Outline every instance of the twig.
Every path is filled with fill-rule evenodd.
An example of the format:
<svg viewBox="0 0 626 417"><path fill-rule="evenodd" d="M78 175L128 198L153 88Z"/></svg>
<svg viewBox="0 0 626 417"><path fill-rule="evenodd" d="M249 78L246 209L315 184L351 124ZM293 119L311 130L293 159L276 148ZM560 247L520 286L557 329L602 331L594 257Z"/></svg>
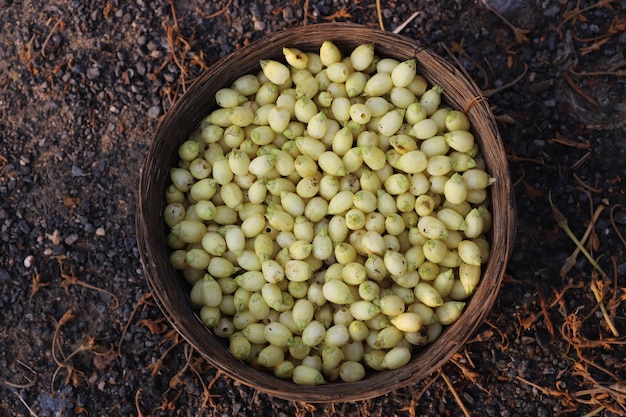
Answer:
<svg viewBox="0 0 626 417"><path fill-rule="evenodd" d="M599 105L596 99L590 96L581 89L574 81L568 73L564 72L562 74L564 79L572 90L579 95L586 101L591 104L595 106Z"/></svg>
<svg viewBox="0 0 626 417"><path fill-rule="evenodd" d="M440 370L440 375L447 385L453 396L461 409L463 413L466 417L471 417L471 415L466 407L462 401L458 393L454 387L449 379L443 371L444 370Z"/></svg>
<svg viewBox="0 0 626 417"><path fill-rule="evenodd" d="M601 193L603 189L595 188L583 182L577 175L578 174L573 173L573 176L574 178L583 189L596 193Z"/></svg>
<svg viewBox="0 0 626 417"><path fill-rule="evenodd" d="M571 169L576 169L586 162L591 156L591 152L590 151L586 153L583 156L570 166Z"/></svg>
<svg viewBox="0 0 626 417"><path fill-rule="evenodd" d="M557 132L556 137L546 141L551 144L560 144L566 146L572 147L578 149L582 149L587 150L591 149L591 145L588 141L582 142L578 142L564 137Z"/></svg>
<svg viewBox="0 0 626 417"><path fill-rule="evenodd" d="M416 11L407 19L400 25L395 29L394 28L393 33L398 34L413 20L418 16L420 12L418 11Z"/></svg>
<svg viewBox="0 0 626 417"><path fill-rule="evenodd" d="M381 0L376 0L376 5L378 18L380 29L383 31L385 31L384 23L383 18L382 11Z"/></svg>
<svg viewBox="0 0 626 417"><path fill-rule="evenodd" d="M509 160L515 162L529 162L544 166L546 164L545 161L539 158L535 158L521 157L514 154L507 154L506 156L507 160Z"/></svg>

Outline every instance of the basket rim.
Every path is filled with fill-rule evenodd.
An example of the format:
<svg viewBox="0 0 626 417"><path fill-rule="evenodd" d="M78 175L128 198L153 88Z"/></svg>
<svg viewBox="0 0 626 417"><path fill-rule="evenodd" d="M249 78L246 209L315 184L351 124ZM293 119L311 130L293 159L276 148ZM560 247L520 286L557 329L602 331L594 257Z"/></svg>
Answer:
<svg viewBox="0 0 626 417"><path fill-rule="evenodd" d="M385 394L426 376L413 359L404 372L388 371L379 371L358 382L341 382L303 388L299 385L272 377L276 382L275 386L262 377L267 372L255 370L249 365L240 363L232 358L232 363L223 363L203 350L203 338L210 333L205 330L205 335L189 334L193 330L203 325L195 315L196 323L183 322L190 316L180 316L180 310L172 311L173 294L163 294L157 277L160 272L153 258L158 254L150 243L152 225L147 222L148 215L159 214L154 206L148 203L156 191L154 177L166 178L165 168L153 166L154 156L170 132L168 128L178 116L193 109L192 103L197 102L205 89L210 88L217 75L222 75L226 67L234 65L251 51L265 48L310 35L311 31L318 31L337 43L351 40L337 37L337 33L346 30L360 32L375 42L379 51L389 51L385 55L396 52L389 46L382 47L376 41L413 48L413 54L419 61L425 58L434 59L443 71L447 71L465 82L469 95L479 99L483 94L462 67L458 68L423 46L420 42L401 35L353 23L336 23L332 22L290 28L265 36L222 58L199 76L166 114L159 125L150 145L140 171L139 194L135 226L140 258L146 279L157 305L173 328L210 363L237 381L279 398L309 402L357 401ZM433 354L437 357L430 365L430 371L435 371L451 358L463 345L481 324L492 307L503 279L506 265L514 242L516 217L507 162L497 174L495 187L503 201L499 204L510 208L505 212L496 213L502 228L493 232L499 243L497 257L488 263L478 290L486 303L476 316L458 322L448 328L449 333L465 324L470 326L452 346L446 346L447 352L436 352L441 346L435 341L416 356ZM504 148L492 113L487 104L478 99L467 112L476 114L487 115L486 122L494 137L492 153L504 159ZM255 376L267 383L259 383L250 379ZM483 282L488 273L490 286ZM476 298L477 293L470 298L468 305Z"/></svg>

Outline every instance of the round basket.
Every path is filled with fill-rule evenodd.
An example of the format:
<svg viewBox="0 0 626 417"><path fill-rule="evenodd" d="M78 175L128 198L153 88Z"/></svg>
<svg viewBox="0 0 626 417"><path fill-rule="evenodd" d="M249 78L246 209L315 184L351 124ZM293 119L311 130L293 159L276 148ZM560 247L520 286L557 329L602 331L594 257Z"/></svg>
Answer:
<svg viewBox="0 0 626 417"><path fill-rule="evenodd" d="M425 377L434 372L459 350L481 323L496 299L514 238L515 226L515 213L509 173L504 151L494 118L479 89L466 73L407 37L352 24L328 23L288 29L268 36L241 49L224 58L200 76L165 116L149 148L141 174L137 220L137 239L146 279L157 303L173 327L211 364L237 381L283 399L307 402L357 401L382 395ZM331 40L344 51L350 51L360 44L375 42L377 55L404 60L415 57L418 63L418 71L432 85L442 85L444 100L455 109L466 110L489 172L497 180L490 188L490 204L494 224L489 235L492 251L488 264L483 266L483 276L478 288L469 300L466 309L457 322L445 329L441 336L414 356L409 364L397 370L372 372L359 382L335 382L312 387L303 387L256 369L247 363L236 360L230 353L224 340L212 334L202 323L192 308L189 297L190 287L169 262L169 249L166 243L168 229L163 219L165 189L169 183L169 169L178 162L177 148L197 127L203 117L216 107L215 94L218 89L229 85L242 74L258 73L260 59L282 59L282 47L295 47L305 51L317 51L324 40Z"/></svg>

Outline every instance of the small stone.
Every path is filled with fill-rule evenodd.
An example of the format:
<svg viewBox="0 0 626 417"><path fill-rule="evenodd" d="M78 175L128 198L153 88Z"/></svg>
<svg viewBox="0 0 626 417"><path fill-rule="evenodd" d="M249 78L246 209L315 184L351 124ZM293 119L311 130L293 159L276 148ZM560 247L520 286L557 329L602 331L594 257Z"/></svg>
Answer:
<svg viewBox="0 0 626 417"><path fill-rule="evenodd" d="M67 237L66 236L65 242L67 245L71 245L76 242L79 238L77 234L72 234Z"/></svg>
<svg viewBox="0 0 626 417"><path fill-rule="evenodd" d="M30 255L26 257L23 262L25 267L28 268L30 268L33 264L35 260L35 257L32 255Z"/></svg>
<svg viewBox="0 0 626 417"><path fill-rule="evenodd" d="M86 74L87 78L91 80L95 79L99 77L100 73L99 69L96 67L90 67L89 69L88 67Z"/></svg>
<svg viewBox="0 0 626 417"><path fill-rule="evenodd" d="M83 174L83 170L79 167L75 165L72 165L71 169L72 173L73 176L78 177L82 176Z"/></svg>
<svg viewBox="0 0 626 417"><path fill-rule="evenodd" d="M148 111L148 116L153 119L158 119L161 113L161 109L160 106L152 106Z"/></svg>

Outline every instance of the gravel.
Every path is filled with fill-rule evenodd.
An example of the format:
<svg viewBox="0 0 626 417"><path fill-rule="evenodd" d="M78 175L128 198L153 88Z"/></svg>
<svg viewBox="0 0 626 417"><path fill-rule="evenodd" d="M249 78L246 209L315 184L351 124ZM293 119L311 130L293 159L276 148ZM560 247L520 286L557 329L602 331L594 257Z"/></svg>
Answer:
<svg viewBox="0 0 626 417"><path fill-rule="evenodd" d="M0 416L183 416L280 415L459 416L465 414L441 374L365 402L309 405L279 400L237 383L203 362L171 328L151 298L141 269L135 237L136 192L141 164L159 121L196 75L225 55L271 32L291 27L333 20L379 26L375 0L269 1L78 1L0 0L0 331ZM626 379L623 345L572 346L572 319L585 320L578 339L614 341L590 289L593 268L582 255L566 278L559 277L560 266L576 247L552 219L549 198L563 212L576 236L582 236L596 207L606 207L595 224L593 253L609 276L607 298L621 299L610 312L621 335L626 333L624 298L626 262L624 254L626 126L625 36L626 1L613 1L605 8L586 0L579 2L582 13L566 19L574 3L555 0L412 1L381 1L384 28L392 31L416 12L420 13L401 31L449 59L456 59L487 93L506 147L517 198L518 232L506 280L486 323L442 371L471 416L582 415L606 407L595 415L614 416L625 411L625 396L592 398L588 390L609 387ZM595 384L576 367L583 357L602 368L585 365ZM512 29L502 18L524 31L525 40L517 43ZM560 303L550 304L570 284ZM542 298L547 301L547 320L542 310Z"/></svg>

